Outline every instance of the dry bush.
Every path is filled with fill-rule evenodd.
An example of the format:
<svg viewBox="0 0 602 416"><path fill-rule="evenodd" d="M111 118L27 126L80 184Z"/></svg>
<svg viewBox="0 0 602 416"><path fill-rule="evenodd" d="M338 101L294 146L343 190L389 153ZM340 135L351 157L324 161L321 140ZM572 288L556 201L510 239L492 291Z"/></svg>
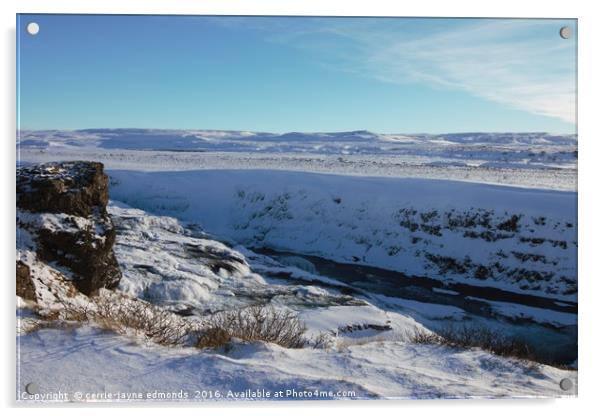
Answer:
<svg viewBox="0 0 602 416"><path fill-rule="evenodd" d="M506 357L513 357L521 359L534 360L534 355L529 346L524 340L516 337L510 337L485 327L464 325L459 327L449 327L440 332L441 337L445 340L446 344L462 348L466 348L477 347L494 354Z"/></svg>
<svg viewBox="0 0 602 416"><path fill-rule="evenodd" d="M29 319L27 320L23 320L18 328L18 332L22 334L26 334L45 329L72 329L81 326L81 322L73 322L57 320L47 320L43 319L35 320Z"/></svg>
<svg viewBox="0 0 602 416"><path fill-rule="evenodd" d="M26 334L45 329L66 329L75 328L81 326L81 320L73 319L65 319L65 313L64 308L46 308L34 303L27 308L30 313L28 316L21 316L18 322L17 330L21 334Z"/></svg>
<svg viewBox="0 0 602 416"><path fill-rule="evenodd" d="M84 321L93 322L102 327L120 334L129 334L140 335L157 344L169 346L183 345L193 329L191 324L180 317L160 307L138 299L133 299L117 295L107 295L91 298L91 303L82 305L74 304L64 304L63 315L65 320L84 322Z"/></svg>
<svg viewBox="0 0 602 416"><path fill-rule="evenodd" d="M528 344L523 340L519 338L507 336L485 327L464 325L462 326L450 326L442 330L437 334L428 332L421 330L416 330L410 337L410 341L419 344L434 344L466 349L473 348L479 348L483 350L499 356L517 358L522 360L535 361L536 358Z"/></svg>
<svg viewBox="0 0 602 416"><path fill-rule="evenodd" d="M321 332L316 336L308 341L308 343L312 348L317 349L327 349L333 346L334 342L333 338L329 333L325 332Z"/></svg>
<svg viewBox="0 0 602 416"><path fill-rule="evenodd" d="M89 303L63 302L59 319L69 322L90 322L117 333L143 336L150 341L161 345L172 346L185 345L192 341L197 348L216 348L227 345L233 338L249 341L263 341L277 344L286 348L301 348L307 345L322 349L327 343L327 336L308 339L303 336L306 330L305 324L291 311L278 310L270 306L253 306L235 310L220 312L209 317L200 326L160 307L138 299L134 299L114 293L105 293L91 299Z"/></svg>
<svg viewBox="0 0 602 416"><path fill-rule="evenodd" d="M87 322L92 320L94 312L96 308L96 302L84 303L72 303L61 301L62 308L58 311L58 315L55 319L61 319L66 321Z"/></svg>
<svg viewBox="0 0 602 416"><path fill-rule="evenodd" d="M195 344L196 348L217 348L226 345L230 342L232 338L230 334L226 330L216 327L211 327L207 329L202 331L201 331Z"/></svg>
<svg viewBox="0 0 602 416"><path fill-rule="evenodd" d="M433 332L429 332L423 329L419 328L415 328L413 332L409 333L407 337L410 342L417 344L439 344L443 343L442 337Z"/></svg>
<svg viewBox="0 0 602 416"><path fill-rule="evenodd" d="M301 348L308 343L304 335L306 329L305 324L297 318L293 312L289 311L277 310L270 306L253 306L245 308L217 313L209 318L205 324L206 329L202 331L198 338L196 346L200 348L213 348L225 345L234 337L246 341L263 341L277 344L286 348Z"/></svg>

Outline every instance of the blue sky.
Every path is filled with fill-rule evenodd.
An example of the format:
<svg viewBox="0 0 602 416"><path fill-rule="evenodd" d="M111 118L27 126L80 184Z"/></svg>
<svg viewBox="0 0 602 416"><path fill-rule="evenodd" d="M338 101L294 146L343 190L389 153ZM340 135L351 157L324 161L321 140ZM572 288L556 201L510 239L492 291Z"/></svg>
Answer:
<svg viewBox="0 0 602 416"><path fill-rule="evenodd" d="M576 55L576 35L566 41L557 34L561 26L570 26L576 34L575 20L532 20L246 17L43 15L21 15L17 16L18 113L20 129L66 129L120 127L224 129L280 132L369 130L384 133L431 133L477 131L542 131L562 133L575 133ZM41 26L37 36L27 34L25 26L33 20Z"/></svg>

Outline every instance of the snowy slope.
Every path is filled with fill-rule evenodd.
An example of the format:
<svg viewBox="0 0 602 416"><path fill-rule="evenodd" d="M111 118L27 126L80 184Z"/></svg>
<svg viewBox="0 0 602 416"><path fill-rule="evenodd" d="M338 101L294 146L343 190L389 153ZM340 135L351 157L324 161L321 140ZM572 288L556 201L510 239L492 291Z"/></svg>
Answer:
<svg viewBox="0 0 602 416"><path fill-rule="evenodd" d="M544 191L445 181L383 178L369 178L289 172L220 170L214 171L145 173L128 171L108 171L112 179L111 197L143 209L197 223L206 231L223 238L228 237L242 245L271 248L314 255L341 262L370 265L414 275L427 276L481 286L492 286L514 291L575 300L576 294L576 194L571 192Z"/></svg>
<svg viewBox="0 0 602 416"><path fill-rule="evenodd" d="M262 303L272 303L299 309L317 306L365 306L366 303L341 294L336 290L330 292L310 285L279 285L267 283L262 276L250 268L247 256L240 251L241 247L230 248L223 244L208 237L197 228L185 228L173 217L155 216L113 201L109 206L109 212L117 229L118 235L114 249L123 273L119 288L125 294L151 302L182 313L201 316L209 313ZM325 279L273 261L268 267L272 271L287 272L301 280L313 279L329 282ZM380 311L379 323L384 324L388 318ZM345 287L339 282L338 287Z"/></svg>
<svg viewBox="0 0 602 416"><path fill-rule="evenodd" d="M352 345L341 350L300 349L290 350L267 344L239 344L226 353L201 352L194 349L171 349L133 344L130 339L89 328L66 331L43 330L20 337L21 366L19 370L18 386L22 389L30 380L36 380L41 393L69 393L59 401L107 401L107 393L121 399L150 400L162 393L164 400L215 400L216 396L221 400L253 400L258 391L264 396L259 399L277 399L276 392L283 391L283 399L320 399L323 394L332 394L331 399L376 398L535 397L555 397L576 393L559 390L558 382L568 376L576 384L576 373L544 366L535 366L497 357L478 351L461 351L441 347L409 344L391 341ZM18 398L28 398L25 393Z"/></svg>
<svg viewBox="0 0 602 416"><path fill-rule="evenodd" d="M116 335L89 325L68 324L62 329L32 329L41 320L19 300L18 367L18 400L96 401L113 400L203 400L218 398L231 400L272 399L282 389L284 399L411 398L466 397L542 397L574 395L577 389L566 392L559 389L558 381L569 376L576 384L576 372L499 357L477 350L468 351L411 343L409 336L417 330L428 331L423 325L407 315L378 307L364 299L344 294L346 286L314 273L301 259L286 258L279 262L240 247L231 248L214 240L196 227L185 227L174 218L155 216L119 203L111 203L108 210L119 234L114 249L124 274L117 294L142 298L184 315L183 319L201 322L207 313L254 304L260 302L295 311L308 328L308 337L328 333L331 342L324 348L287 349L264 343L234 343L230 348L213 351L188 348L167 348L152 344L139 335ZM86 304L87 298L69 290L68 279L61 272L35 259L35 244L23 229L18 254L41 280L35 282L40 292L49 296L34 310L60 308L62 302ZM428 304L395 298L400 307L416 311L426 319L466 319L462 310L449 306ZM293 280L308 283L276 283L256 273L261 270L288 274ZM45 396L31 397L23 392L24 385L34 379Z"/></svg>

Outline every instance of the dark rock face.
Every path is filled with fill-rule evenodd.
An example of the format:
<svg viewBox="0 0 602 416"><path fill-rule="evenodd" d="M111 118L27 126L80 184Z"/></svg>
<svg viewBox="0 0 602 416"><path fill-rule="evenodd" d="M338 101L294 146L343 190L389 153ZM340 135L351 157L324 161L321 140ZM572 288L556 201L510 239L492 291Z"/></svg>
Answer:
<svg viewBox="0 0 602 416"><path fill-rule="evenodd" d="M17 207L32 212L39 212L62 213L85 217L91 215L95 209L105 214L108 200L108 177L104 174L102 163L93 162L75 161L77 162L49 163L20 168L17 173Z"/></svg>
<svg viewBox="0 0 602 416"><path fill-rule="evenodd" d="M21 261L16 261L16 294L24 299L36 301L35 287L32 281L30 269L26 264Z"/></svg>
<svg viewBox="0 0 602 416"><path fill-rule="evenodd" d="M113 251L116 233L106 210L108 198L108 177L103 173L103 164L92 162L66 162L64 163L50 163L22 168L17 170L17 207L21 210L36 214L28 216L27 222L19 225L26 228L35 238L37 245L37 256L41 261L52 262L65 269L79 291L87 295L93 295L101 288L116 288L121 278L121 272Z"/></svg>
<svg viewBox="0 0 602 416"><path fill-rule="evenodd" d="M93 295L101 288L113 289L117 286L121 278L121 272L112 249L115 241L115 232L110 223L101 219L95 218L96 230L85 226L81 228L76 226L66 231L58 231L45 228L41 228L38 233L38 257L43 261L56 263L71 270L74 278L73 282L79 291L87 295ZM97 235L98 228L103 229Z"/></svg>

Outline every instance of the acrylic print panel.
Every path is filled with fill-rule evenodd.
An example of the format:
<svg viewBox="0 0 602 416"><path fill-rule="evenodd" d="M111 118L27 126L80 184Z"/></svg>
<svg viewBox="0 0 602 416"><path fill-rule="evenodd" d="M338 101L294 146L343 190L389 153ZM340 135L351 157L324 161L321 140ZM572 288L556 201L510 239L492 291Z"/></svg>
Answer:
<svg viewBox="0 0 602 416"><path fill-rule="evenodd" d="M504 19L56 15L17 15L18 108L17 167L17 400L25 402L170 401L563 397L577 395L577 249L576 20Z"/></svg>

